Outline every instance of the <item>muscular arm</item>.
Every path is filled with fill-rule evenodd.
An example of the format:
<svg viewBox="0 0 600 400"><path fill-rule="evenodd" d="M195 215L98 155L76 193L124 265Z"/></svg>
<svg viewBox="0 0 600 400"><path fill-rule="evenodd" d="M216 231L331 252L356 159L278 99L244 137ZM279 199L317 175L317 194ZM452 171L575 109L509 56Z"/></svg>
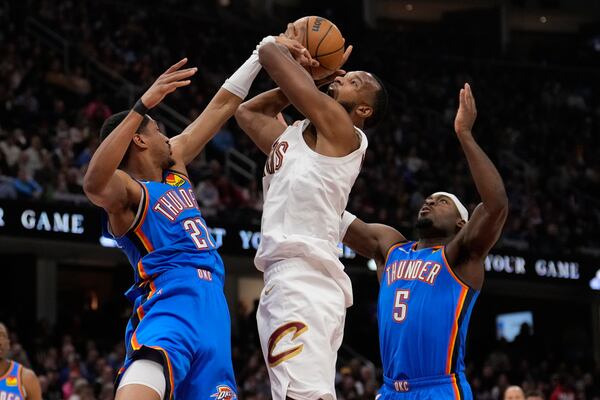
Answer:
<svg viewBox="0 0 600 400"><path fill-rule="evenodd" d="M382 224L368 224L357 218L350 224L342 242L362 256L370 259L374 259L378 267L378 274L384 266L386 259L388 250L395 244L408 241L403 235L395 229L389 226Z"/></svg>
<svg viewBox="0 0 600 400"><path fill-rule="evenodd" d="M42 400L42 396L40 383L38 378L32 370L28 369L23 369L22 376L23 382L23 386L26 392L26 400Z"/></svg>
<svg viewBox="0 0 600 400"><path fill-rule="evenodd" d="M484 274L482 263L487 254L499 238L508 214L508 199L501 176L494 165L477 143L472 136L471 129L476 113L475 104L470 88L467 84L461 92L460 105L455 124L458 138L466 158L474 183L482 200L473 213L469 221L463 228L456 237L446 248L446 254L450 263L456 265L457 271L463 280L471 286L478 289L482 287ZM473 122L462 123L471 116Z"/></svg>
<svg viewBox="0 0 600 400"><path fill-rule="evenodd" d="M181 162L185 165L189 164L202 150L205 146L214 136L222 126L233 114L243 100L222 87L215 95L207 106L199 116L180 134L174 137L170 141L174 158L177 162Z"/></svg>
<svg viewBox="0 0 600 400"><path fill-rule="evenodd" d="M134 184L129 175L117 170L143 118L141 114L131 111L127 116L100 145L91 158L83 183L83 189L92 203L109 211L125 208L139 190L139 186Z"/></svg>
<svg viewBox="0 0 600 400"><path fill-rule="evenodd" d="M141 188L126 174L118 169L139 126L143 120L143 116L132 110L119 125L103 140L90 161L84 180L83 188L88 198L95 204L103 208L111 214L120 212L127 209L129 205L138 202L141 194ZM142 96L141 101L147 108L151 109L160 103L166 95L181 87L189 85L191 76L196 72L196 68L179 69L188 61L184 58L165 71Z"/></svg>
<svg viewBox="0 0 600 400"><path fill-rule="evenodd" d="M276 118L277 114L289 105L289 101L283 92L280 88L276 88L263 93L240 105L235 114L236 121L239 125L263 153L268 155L271 149L273 143L283 132L286 128Z"/></svg>
<svg viewBox="0 0 600 400"><path fill-rule="evenodd" d="M334 99L319 91L312 78L305 69L300 66L292 57L289 51L285 46L275 43L269 43L259 48L259 59L262 65L293 105L315 125L319 134L337 147L347 147L349 143L355 143L355 133L353 124L346 110Z"/></svg>

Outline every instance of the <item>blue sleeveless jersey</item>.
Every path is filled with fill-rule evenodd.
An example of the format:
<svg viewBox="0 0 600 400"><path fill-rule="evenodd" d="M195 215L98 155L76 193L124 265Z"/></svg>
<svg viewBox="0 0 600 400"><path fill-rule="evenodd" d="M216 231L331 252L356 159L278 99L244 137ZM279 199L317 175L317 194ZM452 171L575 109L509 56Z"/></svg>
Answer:
<svg viewBox="0 0 600 400"><path fill-rule="evenodd" d="M125 235L114 238L127 256L134 270L136 284L154 278L166 271L178 268L186 268L205 269L223 277L224 273L223 262L216 249L215 240L211 236L199 210L192 185L185 175L167 169L163 174L163 182L138 181L142 187L142 200L135 223Z"/></svg>
<svg viewBox="0 0 600 400"><path fill-rule="evenodd" d="M0 399L5 400L25 400L25 396L22 390L22 366L14 361L11 361L7 372L0 376Z"/></svg>
<svg viewBox="0 0 600 400"><path fill-rule="evenodd" d="M415 250L416 242L409 242L394 246L389 250L382 276L378 305L378 318L380 341L380 348L385 378L393 381L397 381L460 374L465 370L464 360L465 346L470 315L478 293L459 280L447 263L443 246Z"/></svg>

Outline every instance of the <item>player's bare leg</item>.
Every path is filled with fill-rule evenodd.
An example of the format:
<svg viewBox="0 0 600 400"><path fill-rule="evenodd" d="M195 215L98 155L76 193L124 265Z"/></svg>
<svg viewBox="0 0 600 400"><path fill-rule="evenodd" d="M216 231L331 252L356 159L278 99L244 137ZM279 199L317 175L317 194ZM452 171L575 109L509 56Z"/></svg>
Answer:
<svg viewBox="0 0 600 400"><path fill-rule="evenodd" d="M118 390L115 397L115 400L162 400L159 395L155 390L144 385L138 384L130 384L121 387Z"/></svg>

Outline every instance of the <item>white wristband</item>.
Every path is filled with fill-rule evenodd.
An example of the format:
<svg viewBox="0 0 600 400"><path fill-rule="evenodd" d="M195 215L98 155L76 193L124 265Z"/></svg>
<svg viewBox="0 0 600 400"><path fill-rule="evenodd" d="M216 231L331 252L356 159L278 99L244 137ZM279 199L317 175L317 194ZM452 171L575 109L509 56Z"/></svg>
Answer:
<svg viewBox="0 0 600 400"><path fill-rule="evenodd" d="M254 80L260 71L261 67L258 56L258 49L266 43L273 42L276 40L274 36L266 36L259 44L245 63L240 66L236 72L229 78L225 81L222 87L243 100L247 95Z"/></svg>
<svg viewBox="0 0 600 400"><path fill-rule="evenodd" d="M342 215L342 216L340 224L340 240L343 240L349 227L352 223L357 217L351 213L347 211L344 211Z"/></svg>

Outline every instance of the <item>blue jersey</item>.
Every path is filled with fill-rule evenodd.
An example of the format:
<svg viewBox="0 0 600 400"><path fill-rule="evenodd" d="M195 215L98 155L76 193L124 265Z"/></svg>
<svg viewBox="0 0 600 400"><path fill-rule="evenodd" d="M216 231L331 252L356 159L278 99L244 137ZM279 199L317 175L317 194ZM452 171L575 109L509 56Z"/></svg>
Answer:
<svg viewBox="0 0 600 400"><path fill-rule="evenodd" d="M25 400L25 396L22 387L22 366L14 361L11 361L7 372L0 376L0 399L5 400Z"/></svg>
<svg viewBox="0 0 600 400"><path fill-rule="evenodd" d="M401 381L425 378L462 375L465 368L464 361L465 345L469 320L478 292L468 287L453 273L445 257L445 248L441 246L416 250L416 241L395 245L389 250L382 276L378 305L378 317L380 340L380 346L385 378L391 381Z"/></svg>
<svg viewBox="0 0 600 400"><path fill-rule="evenodd" d="M169 270L180 268L204 269L223 276L224 272L223 262L217 252L214 239L210 235L198 207L192 185L185 175L169 170L163 172L163 182L138 181L142 187L142 198L134 224L124 236L114 238L125 253L134 269L136 283L151 279Z"/></svg>

